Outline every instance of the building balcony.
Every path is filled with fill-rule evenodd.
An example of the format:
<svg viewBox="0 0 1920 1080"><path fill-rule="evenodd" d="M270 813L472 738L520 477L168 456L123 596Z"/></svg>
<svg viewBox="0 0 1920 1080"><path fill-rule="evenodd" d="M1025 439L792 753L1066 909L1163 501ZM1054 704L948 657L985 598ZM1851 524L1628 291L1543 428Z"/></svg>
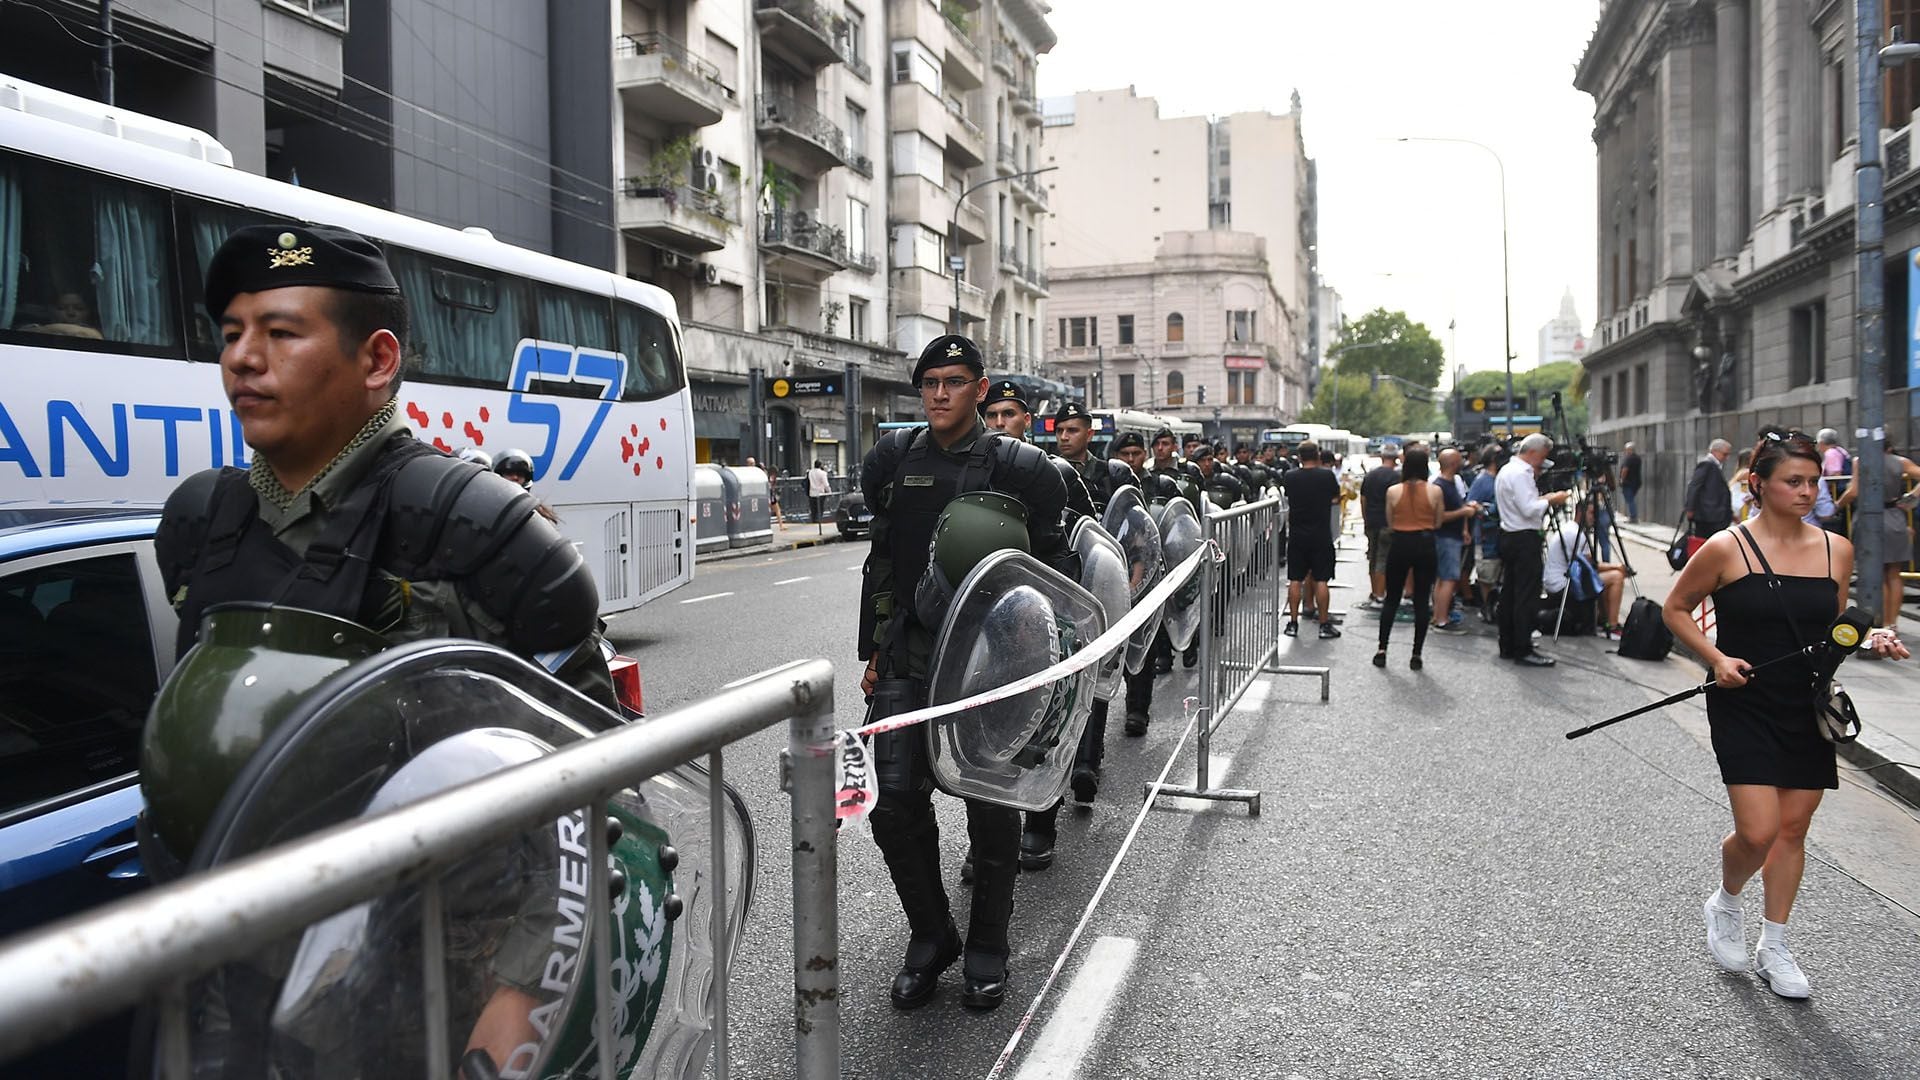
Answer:
<svg viewBox="0 0 1920 1080"><path fill-rule="evenodd" d="M1043 210L1048 207L1048 194L1044 183L1039 176L1028 176L1020 182L1028 191L1030 196L1036 207Z"/></svg>
<svg viewBox="0 0 1920 1080"><path fill-rule="evenodd" d="M821 224L811 212L779 207L773 214L763 218L760 247L767 260L768 271L776 276L816 283L851 266L843 230Z"/></svg>
<svg viewBox="0 0 1920 1080"><path fill-rule="evenodd" d="M713 252L725 247L738 220L737 209L733 200L724 195L683 185L660 184L656 178L630 177L622 181L618 213L618 228L630 235L667 248L690 253Z"/></svg>
<svg viewBox="0 0 1920 1080"><path fill-rule="evenodd" d="M991 57L992 66L1006 78L1012 79L1015 71L1015 63L1013 53L1010 47L1002 43L997 42L992 46Z"/></svg>
<svg viewBox="0 0 1920 1080"><path fill-rule="evenodd" d="M1029 206L1039 206L1042 202L1042 198L1038 191L1034 177L1018 177L1005 185L1019 204Z"/></svg>
<svg viewBox="0 0 1920 1080"><path fill-rule="evenodd" d="M944 322L952 321L955 292L955 279L924 267L910 266L897 268L892 272L893 315L916 315ZM961 279L958 292L960 323L983 323L986 317L987 299L984 290Z"/></svg>
<svg viewBox="0 0 1920 1080"><path fill-rule="evenodd" d="M1011 245L1000 245L998 249L998 263L1001 270L1017 275L1020 265L1020 260L1016 248Z"/></svg>
<svg viewBox="0 0 1920 1080"><path fill-rule="evenodd" d="M707 60L693 55L685 44L661 34L649 33L618 36L615 41L614 83L628 107L670 124L706 127L722 120L726 108L736 102L736 93L721 83L719 69Z"/></svg>
<svg viewBox="0 0 1920 1080"><path fill-rule="evenodd" d="M987 142L983 131L965 116L964 105L953 99L944 99L915 82L897 82L891 87L889 124L893 132L919 132L941 144L945 155L963 168L971 168L984 163Z"/></svg>
<svg viewBox="0 0 1920 1080"><path fill-rule="evenodd" d="M990 224L986 213L971 196L958 202L959 213L952 219L960 241L964 244L985 244L990 238Z"/></svg>
<svg viewBox="0 0 1920 1080"><path fill-rule="evenodd" d="M849 250L846 259L849 268L869 275L877 272L879 265L879 259L876 253L869 251L858 252Z"/></svg>
<svg viewBox="0 0 1920 1080"><path fill-rule="evenodd" d="M812 71L840 62L842 57L838 41L843 20L831 14L815 0L754 0L754 12L763 45Z"/></svg>
<svg viewBox="0 0 1920 1080"><path fill-rule="evenodd" d="M1031 87L1010 83L1008 87L1009 102L1014 115L1024 117L1038 114L1038 104Z"/></svg>
<svg viewBox="0 0 1920 1080"><path fill-rule="evenodd" d="M999 142L996 148L995 166L1000 175L1010 175L1018 171L1014 150L1011 144L1004 142Z"/></svg>
<svg viewBox="0 0 1920 1080"><path fill-rule="evenodd" d="M1050 296L1047 275L1037 264L1021 260L1015 275L1015 285L1030 293L1043 297Z"/></svg>
<svg viewBox="0 0 1920 1080"><path fill-rule="evenodd" d="M956 192L918 174L896 174L891 178L889 217L894 223L923 225L945 234L951 224L957 230L961 244L979 244L989 240L988 220L984 211L971 199L959 203Z"/></svg>
<svg viewBox="0 0 1920 1080"><path fill-rule="evenodd" d="M969 169L984 164L987 144L984 131L967 116L964 104L952 95L945 98L945 105L950 118L947 127L947 156Z"/></svg>
<svg viewBox="0 0 1920 1080"><path fill-rule="evenodd" d="M782 95L767 94L761 97L757 106L757 126L769 149L787 158L787 163L808 174L814 175L848 162L850 154L845 134L839 127L813 107Z"/></svg>

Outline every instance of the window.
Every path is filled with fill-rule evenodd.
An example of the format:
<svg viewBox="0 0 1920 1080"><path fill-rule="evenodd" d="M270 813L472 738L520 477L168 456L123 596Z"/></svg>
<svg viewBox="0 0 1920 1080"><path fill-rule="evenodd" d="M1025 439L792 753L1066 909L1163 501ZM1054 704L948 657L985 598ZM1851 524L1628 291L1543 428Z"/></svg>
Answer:
<svg viewBox="0 0 1920 1080"><path fill-rule="evenodd" d="M1183 316L1177 312L1167 315L1166 322L1166 333L1165 340L1169 343L1175 343L1184 342L1184 323Z"/></svg>
<svg viewBox="0 0 1920 1080"><path fill-rule="evenodd" d="M1635 414L1644 414L1649 411L1648 364L1638 364L1634 370L1633 409Z"/></svg>
<svg viewBox="0 0 1920 1080"><path fill-rule="evenodd" d="M348 27L349 0L274 0L276 5L299 13L313 20L345 31Z"/></svg>
<svg viewBox="0 0 1920 1080"><path fill-rule="evenodd" d="M844 21L841 28L840 41L840 48L846 59L855 62L854 66L863 72L867 70L862 62L866 35L863 13L849 5L844 10Z"/></svg>
<svg viewBox="0 0 1920 1080"><path fill-rule="evenodd" d="M9 724L0 745L0 813L133 772L137 768L142 724L158 685L148 615L133 555L115 554L42 566L0 578L0 698L6 702Z"/></svg>
<svg viewBox="0 0 1920 1080"><path fill-rule="evenodd" d="M1798 387L1826 382L1826 333L1824 301L1817 301L1791 309L1789 324L1789 386Z"/></svg>
<svg viewBox="0 0 1920 1080"><path fill-rule="evenodd" d="M894 83L915 82L937 95L942 94L941 68L940 59L918 41L895 41L892 47L892 79Z"/></svg>
<svg viewBox="0 0 1920 1080"><path fill-rule="evenodd" d="M846 242L848 251L853 254L863 256L870 253L868 229L869 208L864 201L848 196L846 203Z"/></svg>
<svg viewBox="0 0 1920 1080"><path fill-rule="evenodd" d="M868 341L869 301L851 296L848 301L848 336L852 341Z"/></svg>
<svg viewBox="0 0 1920 1080"><path fill-rule="evenodd" d="M1614 400L1614 377L1611 373L1602 377L1600 384L1599 407L1600 419L1605 420L1610 419L1613 414Z"/></svg>
<svg viewBox="0 0 1920 1080"><path fill-rule="evenodd" d="M614 303L618 348L628 359L628 368L623 400L634 401L656 400L677 392L687 386L686 374L670 324L663 316L649 309L617 299Z"/></svg>
<svg viewBox="0 0 1920 1080"><path fill-rule="evenodd" d="M732 43L708 30L705 35L706 58L715 65L719 73L719 80L723 87L729 88L729 96L738 84L738 49Z"/></svg>
<svg viewBox="0 0 1920 1080"><path fill-rule="evenodd" d="M913 245L908 258L901 261L907 265L917 266L945 276L948 272L945 262L945 237L940 233L926 226L913 226L911 234Z"/></svg>
<svg viewBox="0 0 1920 1080"><path fill-rule="evenodd" d="M1255 391L1258 372L1250 371L1229 371L1228 376L1228 405L1252 405L1257 403Z"/></svg>
<svg viewBox="0 0 1920 1080"><path fill-rule="evenodd" d="M407 299L412 330L407 359L409 372L430 380L493 388L506 385L519 341L529 337L568 343L571 338L541 333L529 284L523 280L405 249L393 248L388 251L389 261ZM556 301L552 322L568 321L564 303ZM612 336L602 328L593 341L571 342L599 346ZM610 315L602 301L602 323Z"/></svg>
<svg viewBox="0 0 1920 1080"><path fill-rule="evenodd" d="M162 191L57 164L10 154L0 161L0 330L7 338L49 347L96 348L103 339L145 355L179 356L182 344L178 314L168 198ZM219 341L210 320L204 330L212 342Z"/></svg>
<svg viewBox="0 0 1920 1080"><path fill-rule="evenodd" d="M1069 334L1066 343L1068 347L1077 348L1085 348L1088 344L1088 319L1084 317L1073 317L1066 320Z"/></svg>
<svg viewBox="0 0 1920 1080"><path fill-rule="evenodd" d="M1257 327L1254 310L1227 310L1228 330L1228 341L1242 343L1257 341L1256 333Z"/></svg>
<svg viewBox="0 0 1920 1080"><path fill-rule="evenodd" d="M849 149L852 154L864 155L868 153L867 127L866 122L867 114L864 108L852 101L846 101L846 112L847 132Z"/></svg>
<svg viewBox="0 0 1920 1080"><path fill-rule="evenodd" d="M1098 316L1088 318L1089 329L1088 340L1089 346L1097 347L1100 343L1098 333ZM1031 269L1034 265L1029 254L1029 261L1026 265Z"/></svg>
<svg viewBox="0 0 1920 1080"><path fill-rule="evenodd" d="M1165 388L1165 405L1171 407L1185 405L1184 374L1179 371L1169 371L1166 377Z"/></svg>
<svg viewBox="0 0 1920 1080"><path fill-rule="evenodd" d="M1908 125L1911 113L1920 108L1920 78L1909 63L1885 69L1883 88L1883 106L1887 129L1898 129ZM1915 40L1920 26L1920 0L1888 0L1884 7L1883 25L1889 32L1895 27L1900 27L1906 40Z"/></svg>
<svg viewBox="0 0 1920 1080"><path fill-rule="evenodd" d="M894 175L919 175L936 184L941 184L943 177L943 151L941 145L918 132L894 133L893 140L893 161L892 171Z"/></svg>
<svg viewBox="0 0 1920 1080"><path fill-rule="evenodd" d="M1117 315L1117 344L1122 345L1131 345L1135 344L1134 331L1134 316L1130 314Z"/></svg>
<svg viewBox="0 0 1920 1080"><path fill-rule="evenodd" d="M1136 404L1135 395L1135 378L1133 374L1125 373L1119 375L1119 403L1121 407L1132 407Z"/></svg>

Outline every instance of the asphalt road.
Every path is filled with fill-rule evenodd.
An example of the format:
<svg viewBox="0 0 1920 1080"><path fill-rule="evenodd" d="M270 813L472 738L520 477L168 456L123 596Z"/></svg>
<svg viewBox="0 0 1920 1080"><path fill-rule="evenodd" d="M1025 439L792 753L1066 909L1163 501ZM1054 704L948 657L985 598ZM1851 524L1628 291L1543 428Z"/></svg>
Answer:
<svg viewBox="0 0 1920 1080"><path fill-rule="evenodd" d="M1496 662L1490 632L1429 638L1425 672L1408 671L1403 624L1387 671L1367 666L1377 623L1356 614L1341 641L1285 640L1282 662L1333 666L1333 702L1322 705L1312 680L1266 678L1223 726L1213 748L1218 781L1265 791L1261 817L1235 805L1168 803L1154 810L1025 1039L1008 1077L1920 1077L1920 916L1920 860L1920 818L1852 773L1821 809L1790 942L1816 988L1810 1003L1779 1001L1751 977L1722 974L1705 957L1698 906L1717 881L1717 843L1729 821L1698 707L1678 707L1569 744L1562 731L1689 685L1691 667L1620 660L1598 638L1547 647L1566 662L1542 673ZM843 1067L848 1078L984 1077L1002 1051L1132 823L1141 790L1174 750L1188 675L1162 678L1147 738L1110 736L1105 788L1091 813L1062 813L1059 858L1051 869L1023 877L1016 900L1013 994L1001 1011L978 1016L957 1005L957 967L926 1009L898 1014L886 998L906 932L877 850L863 825L841 835ZM799 657L830 656L840 676L839 725L861 722L853 639L861 543L702 566L694 584L613 623L613 640L641 661L650 714L702 696L737 677ZM786 800L775 784L784 731L771 731L727 751L727 772L756 814L759 890L732 983L734 1073L751 1078L791 1076L791 952ZM940 798L944 857L953 883L964 844L958 803ZM1759 881L1748 891L1749 938L1758 932ZM1191 780L1190 744L1173 775ZM963 928L967 892L950 886Z"/></svg>

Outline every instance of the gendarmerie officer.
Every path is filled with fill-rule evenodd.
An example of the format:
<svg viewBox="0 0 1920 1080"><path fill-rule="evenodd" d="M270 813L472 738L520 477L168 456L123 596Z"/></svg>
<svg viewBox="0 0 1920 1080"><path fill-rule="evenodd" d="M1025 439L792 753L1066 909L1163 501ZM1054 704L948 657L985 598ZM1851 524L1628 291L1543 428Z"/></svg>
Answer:
<svg viewBox="0 0 1920 1080"><path fill-rule="evenodd" d="M167 501L155 542L166 586L180 617L177 646L182 654L195 643L204 611L227 602L260 602L319 611L362 624L392 642L453 635L498 644L524 656L567 651L559 676L610 707L614 702L610 678L596 646L598 590L579 553L537 511L531 495L476 464L451 457L415 439L397 408L408 329L407 304L378 246L345 229L289 224L249 227L232 234L210 261L204 292L208 310L222 325L222 385L254 458L249 469L206 470L184 480Z"/></svg>
<svg viewBox="0 0 1920 1080"><path fill-rule="evenodd" d="M1020 387L1010 380L1002 380L991 385L982 408L982 417L988 428L1022 441L1030 441L1033 415ZM1097 515L1095 502L1079 470L1057 454L1048 453L1047 458L1061 474L1068 493L1067 510L1074 514L1091 517Z"/></svg>
<svg viewBox="0 0 1920 1080"><path fill-rule="evenodd" d="M965 492L988 489L1018 498L1027 508L1029 541L1035 555L1057 566L1072 567L1062 523L1068 493L1059 473L1037 447L987 431L977 412L988 391L982 356L972 340L948 334L927 344L913 370L928 426L888 432L865 458L861 486L874 517L870 554L864 567L859 651L869 664L862 682L878 717L923 705L934 631L917 619L911 597L926 568L935 525L947 503ZM912 933L890 995L896 1008L915 1009L933 997L939 974L965 951L963 1005L980 1010L996 1008L1004 998L1007 979L1008 932L1018 860L1019 811L974 799L965 802L975 875L970 921L963 948L940 873L939 833L931 802L933 787L924 731L916 727L877 736L874 747L879 798L870 819Z"/></svg>
<svg viewBox="0 0 1920 1080"><path fill-rule="evenodd" d="M1098 458L1092 454L1090 448L1093 432L1093 418L1078 401L1066 401L1057 408L1054 417L1054 431L1057 441L1058 456L1072 465L1087 488L1096 512L1103 513L1112 493L1120 487L1138 483L1131 468L1119 461Z"/></svg>

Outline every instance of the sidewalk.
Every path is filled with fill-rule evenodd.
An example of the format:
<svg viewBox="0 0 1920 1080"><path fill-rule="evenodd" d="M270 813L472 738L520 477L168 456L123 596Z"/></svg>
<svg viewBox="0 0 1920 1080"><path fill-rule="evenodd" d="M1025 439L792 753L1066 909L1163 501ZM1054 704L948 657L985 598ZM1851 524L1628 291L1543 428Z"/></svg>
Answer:
<svg viewBox="0 0 1920 1080"><path fill-rule="evenodd" d="M1839 746L1840 756L1858 768L1871 770L1871 777L1910 802L1920 803L1920 709L1916 708L1912 697L1920 687L1920 619L1904 613L1898 628L1902 637L1917 654L1914 660L1890 662L1852 658L1842 667L1839 678L1854 701L1863 721L1863 732L1857 741ZM1672 526L1653 523L1621 524L1619 529L1633 547L1626 553L1636 571L1641 594L1663 602L1677 576L1666 563L1665 550L1673 534Z"/></svg>
<svg viewBox="0 0 1920 1080"><path fill-rule="evenodd" d="M842 541L842 537L833 523L827 522L822 528L810 523L792 523L774 526L770 540L749 546L720 549L696 554L696 564L702 564L783 553L791 550Z"/></svg>

